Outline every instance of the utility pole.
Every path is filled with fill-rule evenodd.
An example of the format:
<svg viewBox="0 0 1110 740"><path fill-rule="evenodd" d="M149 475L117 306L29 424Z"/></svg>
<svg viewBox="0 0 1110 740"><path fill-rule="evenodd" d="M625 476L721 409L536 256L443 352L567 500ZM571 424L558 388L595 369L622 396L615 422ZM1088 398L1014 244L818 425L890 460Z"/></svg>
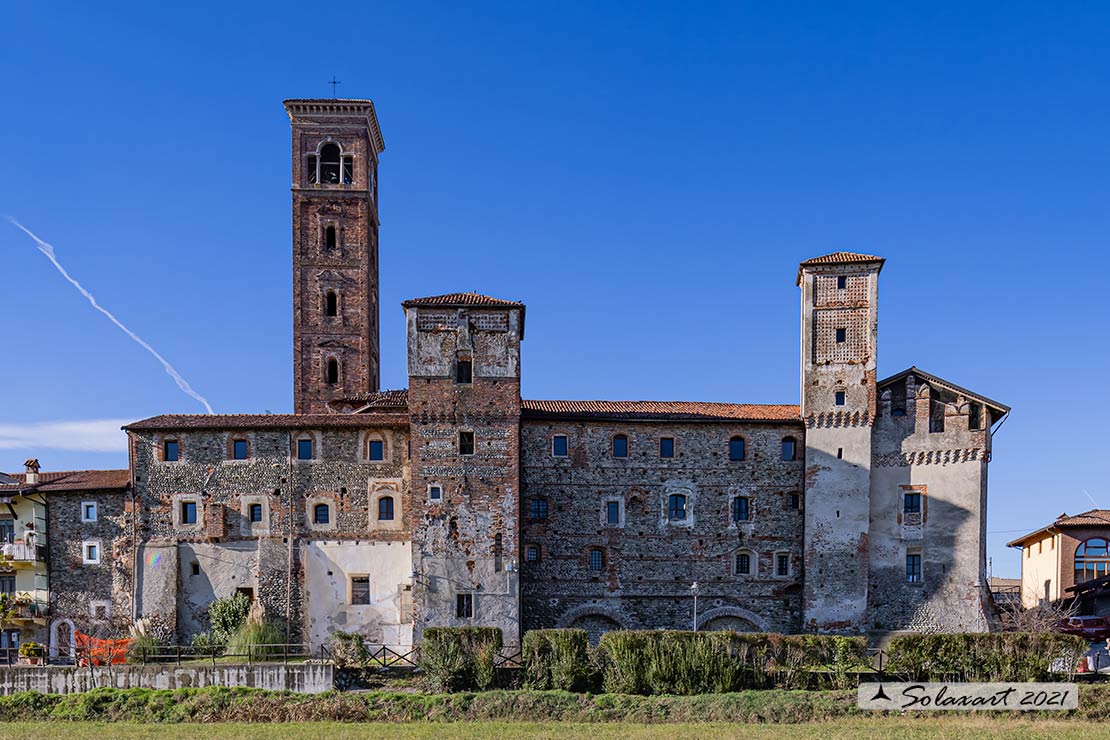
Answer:
<svg viewBox="0 0 1110 740"><path fill-rule="evenodd" d="M697 606L697 602L699 590L699 584L695 581L690 588L693 595L693 631L698 631Z"/></svg>

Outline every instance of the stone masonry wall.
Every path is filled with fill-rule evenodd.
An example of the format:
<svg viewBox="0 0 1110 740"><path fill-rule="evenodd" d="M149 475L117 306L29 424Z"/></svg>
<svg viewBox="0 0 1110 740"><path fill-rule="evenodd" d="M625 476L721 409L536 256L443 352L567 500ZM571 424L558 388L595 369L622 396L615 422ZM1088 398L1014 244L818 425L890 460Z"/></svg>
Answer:
<svg viewBox="0 0 1110 740"><path fill-rule="evenodd" d="M699 584L699 622L701 627L794 632L800 628L801 604L803 512L791 507L791 493L801 502L803 487L802 427L798 424L653 422L526 421L522 426L523 618L525 629L576 625L597 631L615 627L689 629L693 624L692 582ZM668 521L667 502L672 492L687 496L687 520ZM730 500L739 495L750 499L750 522L735 523L730 517ZM746 439L746 460L729 460L729 438L739 435ZM799 443L796 461L781 461L781 444L784 436L793 436ZM628 458L614 458L611 453L612 437L620 433L629 437ZM622 524L611 527L605 522L607 501L619 501ZM601 547L606 558L602 572L589 571L588 551ZM568 436L568 457L552 456L552 437L558 433ZM788 553L791 573L783 578L775 574L775 555ZM745 576L736 572L736 554L749 553L753 572ZM659 438L665 436L675 439L674 458L661 458ZM532 499L547 501L547 519L531 517ZM527 562L528 547L539 547L539 561Z"/></svg>

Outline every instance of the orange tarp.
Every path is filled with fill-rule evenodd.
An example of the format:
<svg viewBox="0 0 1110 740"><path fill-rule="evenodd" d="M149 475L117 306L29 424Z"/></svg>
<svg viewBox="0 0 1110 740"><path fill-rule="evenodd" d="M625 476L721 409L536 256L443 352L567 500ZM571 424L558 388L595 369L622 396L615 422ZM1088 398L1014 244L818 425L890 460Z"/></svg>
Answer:
<svg viewBox="0 0 1110 740"><path fill-rule="evenodd" d="M91 637L75 630L75 640L78 665L83 666L94 665L121 664L126 662L127 654L132 640L129 638L110 640Z"/></svg>

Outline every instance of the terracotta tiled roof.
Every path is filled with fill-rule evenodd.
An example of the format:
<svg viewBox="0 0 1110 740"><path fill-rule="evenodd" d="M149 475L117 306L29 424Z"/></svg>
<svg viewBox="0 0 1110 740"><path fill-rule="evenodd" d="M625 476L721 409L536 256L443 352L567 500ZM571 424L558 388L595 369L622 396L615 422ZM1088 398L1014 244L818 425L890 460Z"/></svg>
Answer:
<svg viewBox="0 0 1110 740"><path fill-rule="evenodd" d="M740 404L670 401L598 401L524 400L522 404L524 418L591 418L690 421L781 421L800 422L800 408L796 405L764 404Z"/></svg>
<svg viewBox="0 0 1110 740"><path fill-rule="evenodd" d="M1073 516L1069 516L1062 513L1053 526L1103 526L1110 527L1110 510L1103 510L1095 509Z"/></svg>
<svg viewBox="0 0 1110 740"><path fill-rule="evenodd" d="M850 252L840 251L808 259L800 263L803 266L827 264L841 264L871 262L885 262L884 258L877 256Z"/></svg>
<svg viewBox="0 0 1110 740"><path fill-rule="evenodd" d="M129 470L86 470L84 471L70 471L44 472L39 474L38 484L26 484L26 473L8 474L18 482L13 485L0 485L0 491L33 490L39 492L58 492L80 490L109 489L123 489L128 487L130 480Z"/></svg>
<svg viewBox="0 0 1110 740"><path fill-rule="evenodd" d="M160 415L126 425L125 430L227 429L271 429L356 428L374 425L405 425L409 422L407 413L379 413L375 414L236 414Z"/></svg>
<svg viewBox="0 0 1110 740"><path fill-rule="evenodd" d="M410 299L403 302L402 307L479 307L483 306L513 308L525 308L523 303L499 299L472 292L465 292Z"/></svg>
<svg viewBox="0 0 1110 740"><path fill-rule="evenodd" d="M408 400L408 389L399 389L397 390L389 390L351 394L336 401L358 402L372 408L407 408Z"/></svg>

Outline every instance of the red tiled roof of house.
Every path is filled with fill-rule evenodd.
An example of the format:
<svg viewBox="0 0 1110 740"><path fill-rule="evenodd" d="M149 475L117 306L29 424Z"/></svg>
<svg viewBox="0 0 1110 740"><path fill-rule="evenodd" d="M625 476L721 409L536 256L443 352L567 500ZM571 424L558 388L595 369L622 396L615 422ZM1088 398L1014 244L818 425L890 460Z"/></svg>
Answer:
<svg viewBox="0 0 1110 740"><path fill-rule="evenodd" d="M339 401L358 402L373 408L407 408L408 398L408 389L397 389L372 392L354 393L335 400Z"/></svg>
<svg viewBox="0 0 1110 740"><path fill-rule="evenodd" d="M198 414L175 414L161 415L135 422L123 428L129 430L223 429L229 428L244 429L271 429L356 428L374 425L396 426L409 424L408 413L377 413L373 414Z"/></svg>
<svg viewBox="0 0 1110 740"><path fill-rule="evenodd" d="M60 471L39 473L38 483L26 484L26 473L8 474L18 482L14 484L0 485L0 492L13 491L59 492L81 490L110 489L126 489L130 482L130 474L128 470L86 470L82 471Z"/></svg>
<svg viewBox="0 0 1110 740"><path fill-rule="evenodd" d="M1069 516L1065 513L1060 515L1053 523L1008 542L1006 547L1018 547L1031 540L1035 541L1043 539L1061 527L1102 527L1110 529L1110 510L1093 509L1077 515Z"/></svg>
<svg viewBox="0 0 1110 740"><path fill-rule="evenodd" d="M800 263L803 266L826 264L837 264L871 262L885 262L885 259L879 256L848 252L843 251L839 251L806 260Z"/></svg>
<svg viewBox="0 0 1110 740"><path fill-rule="evenodd" d="M472 292L464 292L410 299L403 302L402 307L463 307L480 306L515 308L525 308L523 303L494 298L489 296Z"/></svg>
<svg viewBox="0 0 1110 740"><path fill-rule="evenodd" d="M800 407L796 405L774 404L744 404L668 401L577 401L555 400L524 400L522 404L524 418L593 418L686 421L771 421L800 422Z"/></svg>

